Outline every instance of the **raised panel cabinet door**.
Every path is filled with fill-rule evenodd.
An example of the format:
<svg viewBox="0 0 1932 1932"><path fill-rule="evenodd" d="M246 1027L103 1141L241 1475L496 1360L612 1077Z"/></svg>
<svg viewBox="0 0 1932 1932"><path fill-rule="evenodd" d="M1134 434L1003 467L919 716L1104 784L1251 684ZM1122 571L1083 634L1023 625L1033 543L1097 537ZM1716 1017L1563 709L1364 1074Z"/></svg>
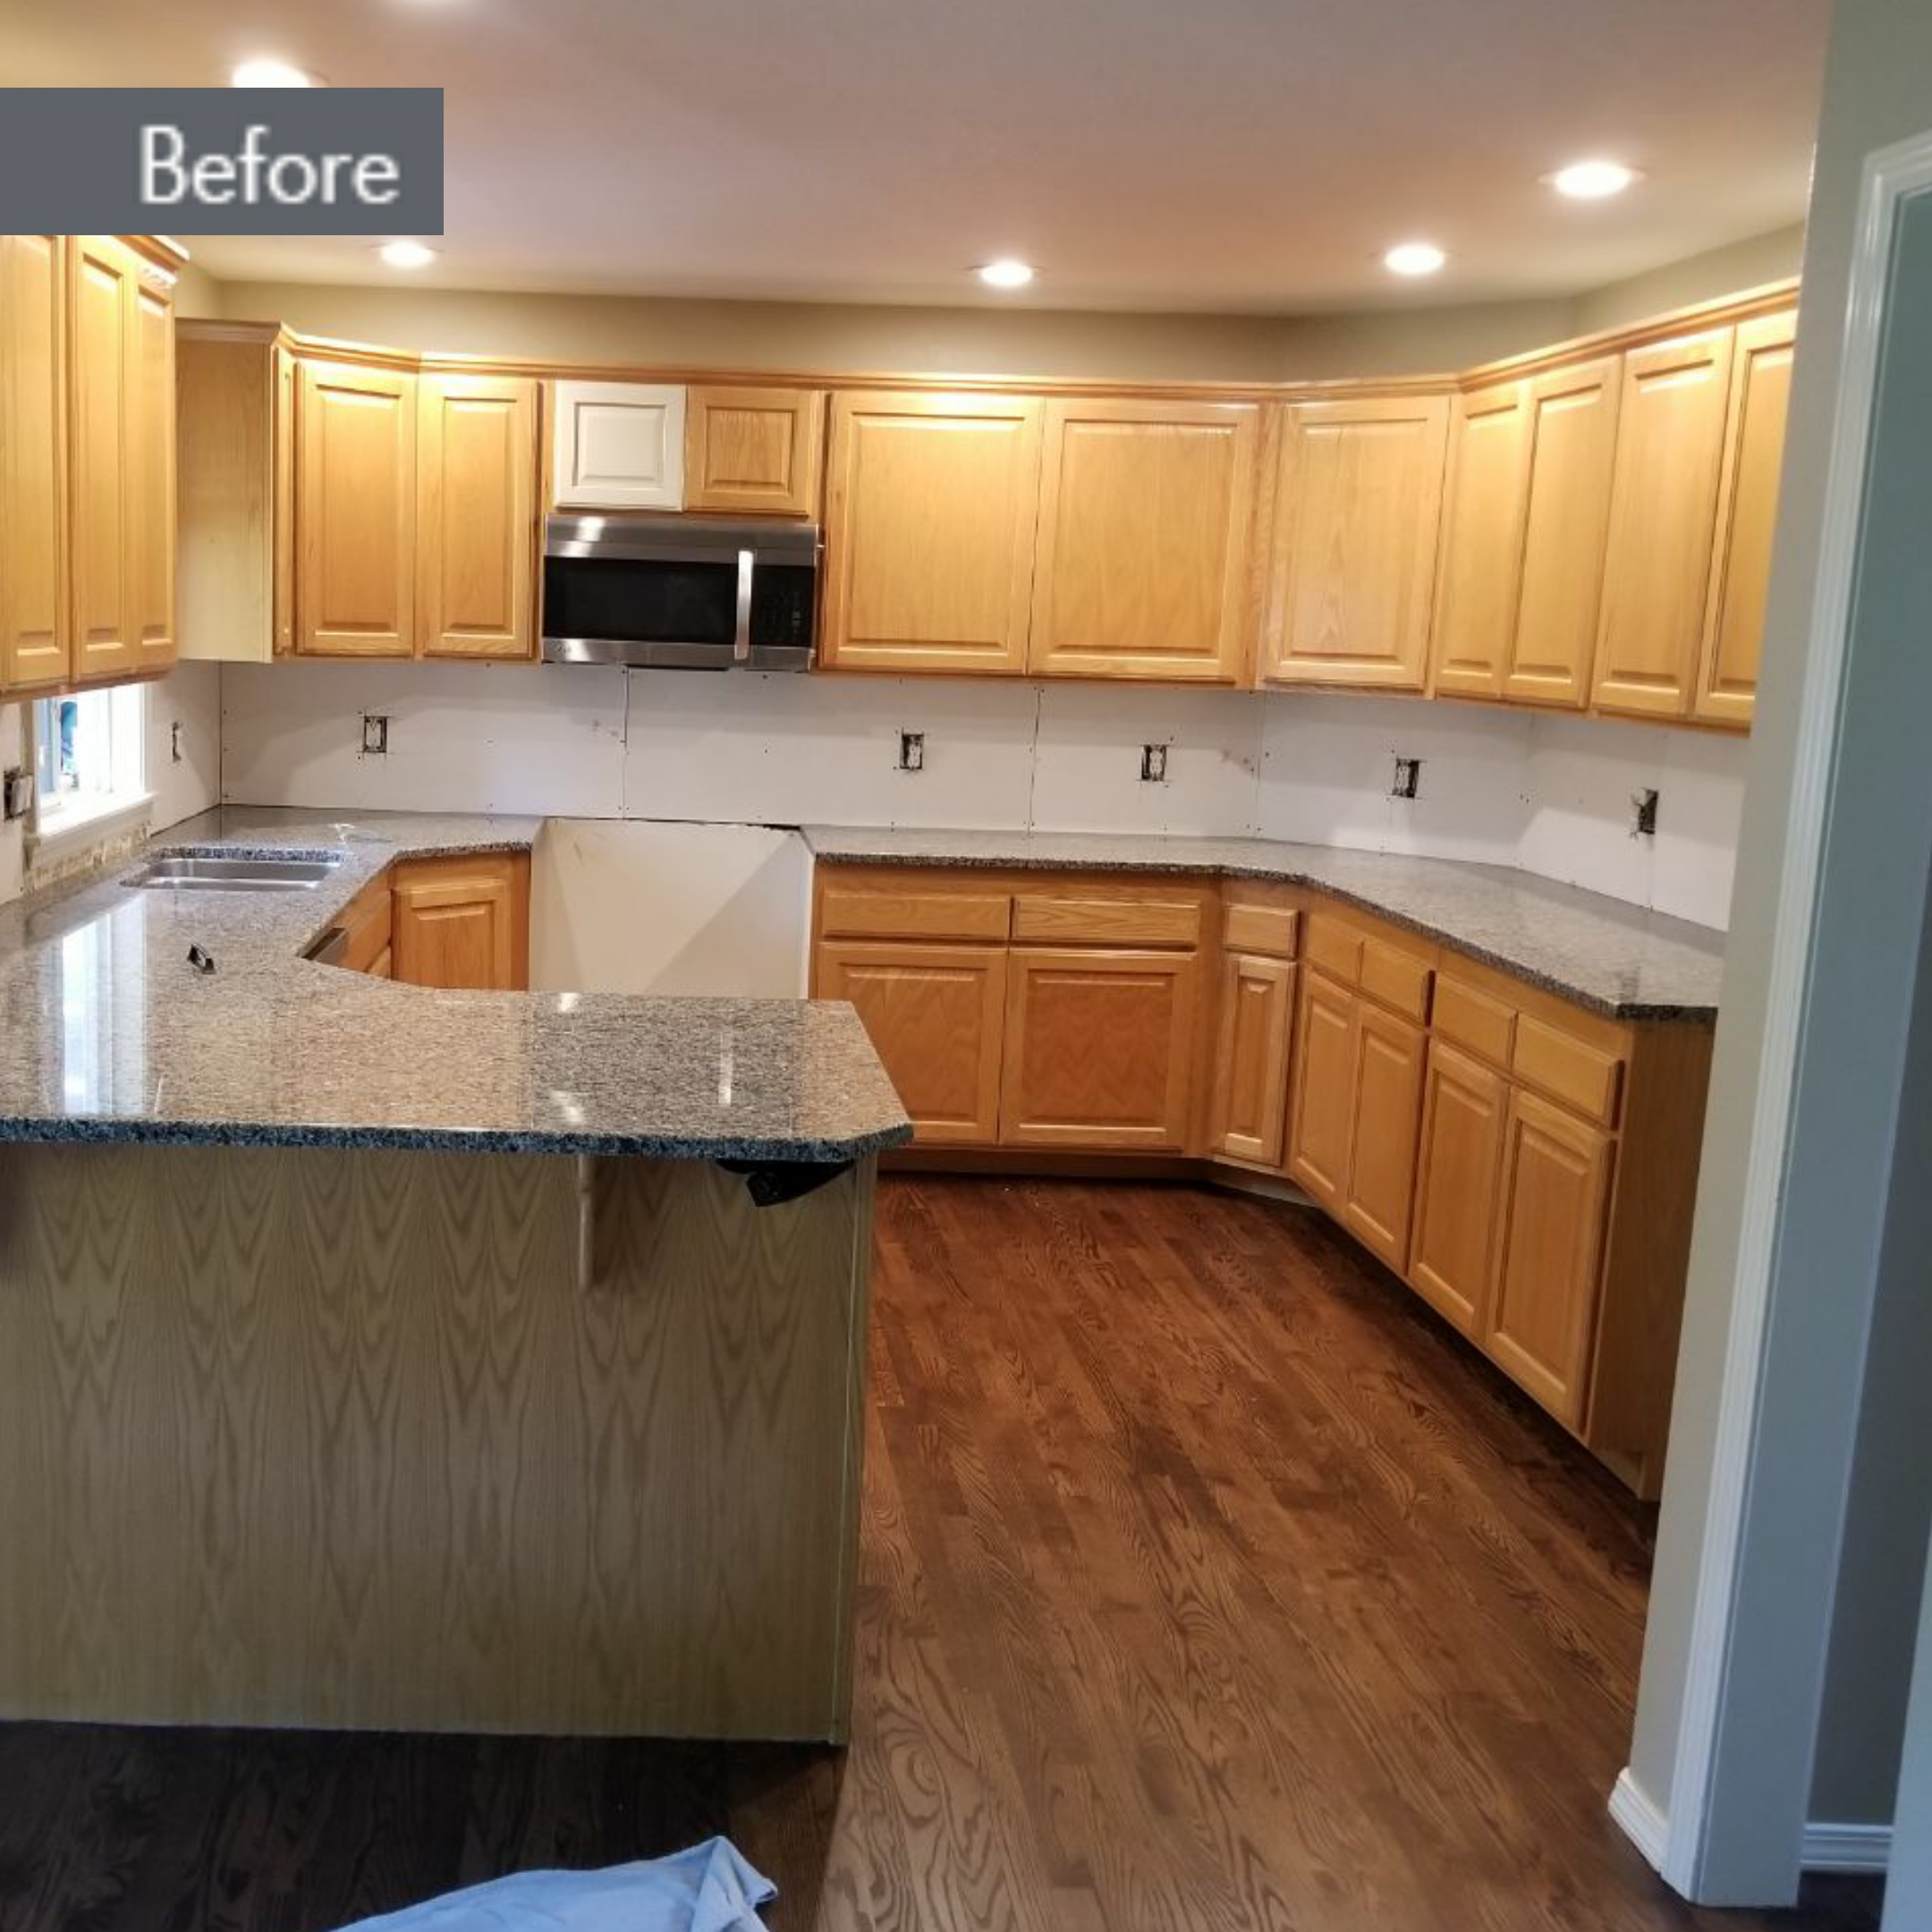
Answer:
<svg viewBox="0 0 1932 1932"><path fill-rule="evenodd" d="M1040 507L1028 664L1036 674L1158 679L1234 683L1244 677L1250 625L1250 591L1259 415L1257 405L1095 399L1050 402L1046 410Z"/></svg>
<svg viewBox="0 0 1932 1932"><path fill-rule="evenodd" d="M1263 659L1267 681L1419 691L1424 689L1449 415L1449 398L1437 396L1289 404L1283 426L1272 564L1274 580Z"/></svg>
<svg viewBox="0 0 1932 1932"><path fill-rule="evenodd" d="M1001 1097L1001 1143L1180 1153L1187 1143L1199 971L1198 954L1122 950L1015 948L1011 952Z"/></svg>
<svg viewBox="0 0 1932 1932"><path fill-rule="evenodd" d="M1288 1080L1294 1006L1295 966L1287 961L1240 953L1224 954L1212 1119L1212 1150L1226 1157L1273 1169L1280 1169L1284 1157Z"/></svg>
<svg viewBox="0 0 1932 1932"><path fill-rule="evenodd" d="M1343 1222L1379 1258L1399 1273L1406 1267L1412 1214L1427 1038L1423 1029L1363 999L1357 1007L1358 1038L1347 1185L1343 1194Z"/></svg>
<svg viewBox="0 0 1932 1932"><path fill-rule="evenodd" d="M1736 335L1711 586L1692 715L1707 722L1748 726L1754 712L1797 329L1795 311L1784 311L1741 325Z"/></svg>
<svg viewBox="0 0 1932 1932"><path fill-rule="evenodd" d="M1509 1089L1501 1074L1436 1038L1428 1046L1408 1280L1419 1294L1464 1335L1477 1339L1487 1319L1493 1276L1499 1181Z"/></svg>
<svg viewBox="0 0 1932 1932"><path fill-rule="evenodd" d="M273 500L271 541L272 656L283 656L293 652L295 640L296 427L300 367L294 355L278 345L272 353L271 491Z"/></svg>
<svg viewBox="0 0 1932 1932"><path fill-rule="evenodd" d="M687 394L682 386L559 380L553 386L553 496L555 507L567 510L645 509L678 511L684 507L684 462Z"/></svg>
<svg viewBox="0 0 1932 1932"><path fill-rule="evenodd" d="M1502 691L1509 700L1580 710L1589 701L1603 587L1622 377L1621 360L1613 355L1546 372L1530 384L1529 479L1517 606L1511 627Z"/></svg>
<svg viewBox="0 0 1932 1932"><path fill-rule="evenodd" d="M1490 385L1455 398L1450 435L1441 550L1434 614L1432 669L1435 689L1443 693L1492 698L1500 695L1517 608L1529 479L1529 385L1519 380Z"/></svg>
<svg viewBox="0 0 1932 1932"><path fill-rule="evenodd" d="M1733 329L1723 327L1625 354L1592 698L1597 709L1638 716L1682 717L1690 711L1707 608L1733 353Z"/></svg>
<svg viewBox="0 0 1932 1932"><path fill-rule="evenodd" d="M136 303L140 268L133 254L112 237L70 237L68 320L69 558L72 620L72 674L80 679L126 675L139 668L141 610L134 477L139 436L140 355Z"/></svg>
<svg viewBox="0 0 1932 1932"><path fill-rule="evenodd" d="M796 388L692 386L687 394L684 506L689 510L811 518L819 513L825 431L825 392Z"/></svg>
<svg viewBox="0 0 1932 1932"><path fill-rule="evenodd" d="M174 304L171 292L141 282L134 292L136 350L134 448L129 473L134 499L129 517L135 547L134 576L137 617L136 642L140 669L151 672L167 668L176 658L177 443Z"/></svg>
<svg viewBox="0 0 1932 1932"><path fill-rule="evenodd" d="M69 612L65 576L66 405L64 380L66 288L65 237L55 235L0 235L0 690L63 682L69 676Z"/></svg>
<svg viewBox="0 0 1932 1932"><path fill-rule="evenodd" d="M304 360L301 368L298 428L299 466L296 508L298 537L296 649L303 655L407 657L415 654L417 378L406 373Z"/></svg>
<svg viewBox="0 0 1932 1932"><path fill-rule="evenodd" d="M425 657L526 659L534 655L536 504L538 476L536 383L525 378L426 374L419 380L418 535L420 650Z"/></svg>
<svg viewBox="0 0 1932 1932"><path fill-rule="evenodd" d="M856 1009L913 1125L919 1144L990 1147L997 1142L1001 1057L1007 979L1005 947L889 942L826 942L818 947L815 997L848 1000Z"/></svg>
<svg viewBox="0 0 1932 1932"><path fill-rule="evenodd" d="M1581 1424L1602 1269L1603 1241L1613 1158L1610 1136L1520 1089L1511 1097L1504 1143L1495 1296L1482 1344L1492 1359L1557 1419L1573 1428Z"/></svg>
<svg viewBox="0 0 1932 1932"><path fill-rule="evenodd" d="M1347 1184L1358 1042L1355 996L1317 971L1302 970L1293 1055L1288 1158L1289 1175L1315 1199L1339 1214Z"/></svg>
<svg viewBox="0 0 1932 1932"><path fill-rule="evenodd" d="M835 394L832 401L826 494L824 668L1018 674L1025 670L1040 484L1042 405L1029 397L923 394Z"/></svg>
<svg viewBox="0 0 1932 1932"><path fill-rule="evenodd" d="M392 938L393 977L408 984L456 990L512 990L519 981L516 876L508 861L484 859L408 864L398 867L394 889Z"/></svg>

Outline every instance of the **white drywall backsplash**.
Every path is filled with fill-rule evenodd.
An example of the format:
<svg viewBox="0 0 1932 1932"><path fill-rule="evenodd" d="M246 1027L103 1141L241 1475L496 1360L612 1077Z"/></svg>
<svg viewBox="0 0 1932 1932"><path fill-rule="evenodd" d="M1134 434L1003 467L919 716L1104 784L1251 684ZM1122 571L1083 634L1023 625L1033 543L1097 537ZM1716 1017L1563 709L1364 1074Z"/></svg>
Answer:
<svg viewBox="0 0 1932 1932"><path fill-rule="evenodd" d="M238 803L521 811L572 818L792 825L802 822L1267 835L1521 867L1715 927L1725 923L1748 752L1743 740L1686 731L1404 699L1012 681L724 674L568 667L312 663L224 669L222 795ZM1648 787L1661 793L1658 834L1639 841L1628 832L1631 794ZM1387 796L1396 755L1424 761L1418 799ZM390 719L387 756L362 756L360 718L368 711ZM897 769L901 733L924 733L924 770ZM1142 746L1166 748L1166 782L1140 782Z"/></svg>

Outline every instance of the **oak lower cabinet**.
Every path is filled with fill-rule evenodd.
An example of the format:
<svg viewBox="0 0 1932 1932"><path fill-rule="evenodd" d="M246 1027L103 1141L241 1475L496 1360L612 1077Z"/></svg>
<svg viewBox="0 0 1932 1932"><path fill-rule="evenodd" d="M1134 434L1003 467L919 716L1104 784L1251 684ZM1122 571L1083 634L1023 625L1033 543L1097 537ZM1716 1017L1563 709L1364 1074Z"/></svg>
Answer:
<svg viewBox="0 0 1932 1932"><path fill-rule="evenodd" d="M815 993L820 998L848 1000L854 1005L923 1145L992 1148L998 1140L1002 1039L1004 1023L1008 957L1005 947L895 940L822 940L817 950Z"/></svg>
<svg viewBox="0 0 1932 1932"><path fill-rule="evenodd" d="M1215 1156L1267 1169L1279 1169L1284 1157L1290 1055L1295 1009L1296 965L1290 960L1229 950L1224 953L1219 996L1210 1148Z"/></svg>
<svg viewBox="0 0 1932 1932"><path fill-rule="evenodd" d="M1119 949L1015 947L1011 954L1001 1096L1001 1141L1006 1145L1179 1153L1187 1147L1199 966L1197 953Z"/></svg>
<svg viewBox="0 0 1932 1932"><path fill-rule="evenodd" d="M521 990L529 985L529 854L481 854L398 863L393 876L392 972L394 979L410 984L458 990Z"/></svg>
<svg viewBox="0 0 1932 1932"><path fill-rule="evenodd" d="M1345 1197L1353 1131L1352 1117L1359 1041L1355 994L1304 964L1298 1020L1288 1165L1289 1174L1315 1199L1339 1215Z"/></svg>
<svg viewBox="0 0 1932 1932"><path fill-rule="evenodd" d="M1425 1086L1408 1276L1411 1285L1460 1332L1473 1339L1479 1335L1488 1317L1504 1133L1510 1097L1504 1076L1437 1037L1430 1043Z"/></svg>
<svg viewBox="0 0 1932 1932"><path fill-rule="evenodd" d="M1371 1251L1399 1272L1407 1261L1427 1038L1422 1027L1362 997L1356 1006L1348 1176L1342 1198L1342 1220Z"/></svg>

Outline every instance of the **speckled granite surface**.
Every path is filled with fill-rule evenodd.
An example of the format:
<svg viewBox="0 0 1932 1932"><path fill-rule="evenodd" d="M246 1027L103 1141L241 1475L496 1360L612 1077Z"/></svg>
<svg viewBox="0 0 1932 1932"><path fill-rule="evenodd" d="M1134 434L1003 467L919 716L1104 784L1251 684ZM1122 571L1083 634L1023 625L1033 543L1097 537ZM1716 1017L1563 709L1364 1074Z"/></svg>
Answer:
<svg viewBox="0 0 1932 1932"><path fill-rule="evenodd" d="M1722 983L1724 936L1703 927L1643 911L1611 898L1503 868L1252 839L809 826L801 829L819 859L888 863L1024 868L1087 868L1123 872L1205 872L1309 885L1615 1019L1714 1021Z"/></svg>
<svg viewBox="0 0 1932 1932"><path fill-rule="evenodd" d="M300 955L367 881L396 858L530 848L538 821L472 817L225 810L171 828L131 865L0 908L0 1140L107 1140L608 1153L758 1160L836 1160L907 1140L911 1127L854 1013L843 1004L763 999L663 999L566 994L468 994L402 987L304 961ZM344 854L337 871L314 892L258 894L134 890L122 880L157 852L204 847L262 855L335 848ZM215 956L216 972L203 977L186 963L191 943Z"/></svg>

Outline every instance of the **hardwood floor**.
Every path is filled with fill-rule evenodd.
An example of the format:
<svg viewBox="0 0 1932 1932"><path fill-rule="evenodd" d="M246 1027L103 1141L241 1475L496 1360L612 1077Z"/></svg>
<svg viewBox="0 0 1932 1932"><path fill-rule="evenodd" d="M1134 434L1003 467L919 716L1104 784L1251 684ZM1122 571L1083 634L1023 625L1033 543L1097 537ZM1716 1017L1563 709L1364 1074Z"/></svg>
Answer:
<svg viewBox="0 0 1932 1932"><path fill-rule="evenodd" d="M727 1831L783 1890L768 1920L782 1932L1872 1932L1876 1886L1817 1880L1794 1915L1696 1913L1675 1901L1607 1820L1603 1804L1629 1736L1649 1550L1649 1518L1499 1377L1315 1215L1188 1187L899 1176L881 1182L855 1741L849 1754L784 1748L0 1726L0 1928L5 1932L309 1932L520 1866L613 1862Z"/></svg>

